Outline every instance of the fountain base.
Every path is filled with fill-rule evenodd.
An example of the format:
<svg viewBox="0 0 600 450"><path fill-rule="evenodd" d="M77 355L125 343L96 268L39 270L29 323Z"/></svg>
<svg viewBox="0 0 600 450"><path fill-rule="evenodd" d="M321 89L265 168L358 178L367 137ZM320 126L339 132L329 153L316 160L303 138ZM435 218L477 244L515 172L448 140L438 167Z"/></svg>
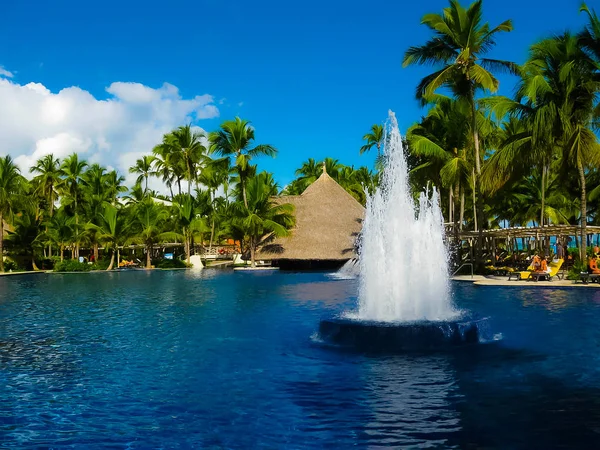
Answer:
<svg viewBox="0 0 600 450"><path fill-rule="evenodd" d="M363 351L392 352L425 352L450 350L463 346L477 344L485 340L487 319L452 321L430 321L403 323L391 323L338 318L325 319L320 322L319 331L320 338L326 342Z"/></svg>

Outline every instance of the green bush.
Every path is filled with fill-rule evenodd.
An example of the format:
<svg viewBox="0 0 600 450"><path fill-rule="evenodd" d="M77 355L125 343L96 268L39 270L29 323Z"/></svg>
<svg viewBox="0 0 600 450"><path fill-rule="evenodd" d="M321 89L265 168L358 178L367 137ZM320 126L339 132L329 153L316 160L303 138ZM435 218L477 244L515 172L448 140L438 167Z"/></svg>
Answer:
<svg viewBox="0 0 600 450"><path fill-rule="evenodd" d="M183 261L179 259L164 259L159 261L155 264L155 267L163 269L181 268L185 268L189 266Z"/></svg>
<svg viewBox="0 0 600 450"><path fill-rule="evenodd" d="M100 259L94 263L93 264L93 270L105 270L109 267L110 263L110 257L106 257ZM117 262L115 257L113 268L117 268Z"/></svg>
<svg viewBox="0 0 600 450"><path fill-rule="evenodd" d="M54 272L86 272L92 270L92 265L85 263L80 263L79 261L71 259L57 262L54 266Z"/></svg>
<svg viewBox="0 0 600 450"><path fill-rule="evenodd" d="M4 270L7 272L11 271L15 271L19 270L19 268L16 262L12 260L5 260L4 263Z"/></svg>
<svg viewBox="0 0 600 450"><path fill-rule="evenodd" d="M567 279L570 280L579 280L581 272L587 272L588 268L587 263L582 263L580 259L576 259L573 266L569 271L567 275Z"/></svg>

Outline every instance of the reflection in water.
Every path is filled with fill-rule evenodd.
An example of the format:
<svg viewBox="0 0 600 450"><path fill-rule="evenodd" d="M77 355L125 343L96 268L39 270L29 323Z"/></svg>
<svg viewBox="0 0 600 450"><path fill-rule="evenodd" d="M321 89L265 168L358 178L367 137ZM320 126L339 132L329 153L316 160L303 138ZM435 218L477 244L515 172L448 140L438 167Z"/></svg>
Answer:
<svg viewBox="0 0 600 450"><path fill-rule="evenodd" d="M365 373L364 384L368 393L364 403L371 413L371 420L365 424L365 432L368 436L368 443L374 445L403 446L411 445L430 446L443 444L449 434L460 429L458 414L453 408L449 398L455 389L454 376L446 358L439 356L422 356L418 357L397 357L371 360Z"/></svg>

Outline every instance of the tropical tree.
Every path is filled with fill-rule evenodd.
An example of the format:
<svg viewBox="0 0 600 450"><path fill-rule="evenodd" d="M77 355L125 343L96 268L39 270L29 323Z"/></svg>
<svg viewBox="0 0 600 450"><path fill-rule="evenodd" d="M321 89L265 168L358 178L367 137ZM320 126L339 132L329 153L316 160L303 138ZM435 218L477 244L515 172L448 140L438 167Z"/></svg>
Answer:
<svg viewBox="0 0 600 450"><path fill-rule="evenodd" d="M273 201L273 196L278 190L276 185L273 181L271 173L261 172L247 181L247 207L239 202L233 206L236 215L235 226L241 230L247 238L250 251L251 267L256 267L255 258L257 249L274 237L281 237L289 235L289 230L293 227L295 222L293 205L286 203L277 203Z"/></svg>
<svg viewBox="0 0 600 450"><path fill-rule="evenodd" d="M48 223L48 230L47 235L50 241L57 245L60 250L60 260L64 261L64 252L67 247L71 246L75 239L75 227L74 218L66 212L64 208L60 208L51 218Z"/></svg>
<svg viewBox="0 0 600 450"><path fill-rule="evenodd" d="M424 101L440 88L448 88L456 98L464 99L470 106L470 121L473 140L473 155L476 179L475 187L479 216L483 213L483 202L479 192L482 161L477 114L476 94L480 91L495 93L499 86L499 80L488 70L507 71L513 73L519 72L517 66L510 62L482 57L494 47L496 35L501 32L512 32L512 22L508 20L493 28L482 22L482 0L476 0L468 8L464 8L457 0L450 0L449 7L445 8L442 14L428 14L423 17L421 22L433 31L434 37L423 45L410 47L405 53L403 63L405 67L412 64L441 66L441 68L422 79L417 88L416 94L418 99ZM478 258L481 265L482 233L478 240Z"/></svg>
<svg viewBox="0 0 600 450"><path fill-rule="evenodd" d="M140 243L145 246L146 254L146 268L151 269L151 258L155 245L165 240L170 239L177 240L181 238L181 234L174 232L170 232L164 231L164 226L170 215L168 210L164 207L156 204L152 199L145 199L137 205L132 224L132 231L133 237L128 238L128 242L135 243Z"/></svg>
<svg viewBox="0 0 600 450"><path fill-rule="evenodd" d="M15 215L14 225L14 229L9 231L6 240L6 245L15 252L23 254L31 263L33 270L39 270L35 261L36 256L44 246L44 233L42 233L41 219L36 215L32 208L25 208L17 215Z"/></svg>
<svg viewBox="0 0 600 450"><path fill-rule="evenodd" d="M32 181L33 181L38 188L38 193L46 200L49 216L52 217L57 196L56 188L60 183L60 160L55 158L53 154L49 154L38 160L29 170L30 173L36 174Z"/></svg>
<svg viewBox="0 0 600 450"><path fill-rule="evenodd" d="M0 159L0 272L4 272L4 251L3 244L5 228L5 221L14 211L23 193L24 179L21 175L19 169L14 163L11 156L7 155Z"/></svg>
<svg viewBox="0 0 600 450"><path fill-rule="evenodd" d="M91 223L87 227L94 229L98 234L99 241L104 243L106 248L112 249L110 262L107 271L112 270L115 262L115 256L118 252L119 246L123 244L127 238L128 226L125 218L116 207L110 204L105 204L103 212L99 214L99 221L98 225Z"/></svg>
<svg viewBox="0 0 600 450"><path fill-rule="evenodd" d="M252 147L255 137L254 128L251 127L249 122L236 117L234 121L226 121L222 123L219 131L213 132L209 134L210 152L218 154L225 157L230 157L234 162L234 167L238 173L241 190L245 207L248 208L248 203L245 184L249 174L250 162L256 157L264 155L274 157L278 151L273 146L265 144L257 145Z"/></svg>
<svg viewBox="0 0 600 450"><path fill-rule="evenodd" d="M63 200L66 205L72 205L75 221L75 250L72 255L75 260L79 255L79 236L80 232L79 225L79 211L81 204L82 191L81 188L85 182L83 178L84 170L87 166L86 162L79 159L77 154L73 153L64 160L61 166L60 171L62 179L60 185L63 197Z"/></svg>
<svg viewBox="0 0 600 450"><path fill-rule="evenodd" d="M374 145L377 149L378 158L381 157L381 147L385 138L384 127L378 124L373 124L370 132L364 135L362 139L367 143L360 148L360 154L370 151Z"/></svg>
<svg viewBox="0 0 600 450"><path fill-rule="evenodd" d="M152 155L145 155L141 158L137 159L135 165L129 168L129 172L133 174L137 174L138 176L136 180L136 183L140 184L144 181L144 194L148 189L148 178L155 174L154 168L154 164L156 160L156 157Z"/></svg>

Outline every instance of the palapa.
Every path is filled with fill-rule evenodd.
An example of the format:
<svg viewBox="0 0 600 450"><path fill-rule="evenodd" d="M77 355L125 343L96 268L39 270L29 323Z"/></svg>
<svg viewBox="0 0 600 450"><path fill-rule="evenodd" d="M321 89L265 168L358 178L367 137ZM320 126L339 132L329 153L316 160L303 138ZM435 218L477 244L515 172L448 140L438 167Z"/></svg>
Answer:
<svg viewBox="0 0 600 450"><path fill-rule="evenodd" d="M364 207L332 178L324 170L322 175L300 195L277 197L277 203L291 203L295 208L296 224L289 237L278 238L264 246L257 254L257 258L263 260L329 261L343 261L356 257L355 246L356 240L361 230L365 211Z"/></svg>

